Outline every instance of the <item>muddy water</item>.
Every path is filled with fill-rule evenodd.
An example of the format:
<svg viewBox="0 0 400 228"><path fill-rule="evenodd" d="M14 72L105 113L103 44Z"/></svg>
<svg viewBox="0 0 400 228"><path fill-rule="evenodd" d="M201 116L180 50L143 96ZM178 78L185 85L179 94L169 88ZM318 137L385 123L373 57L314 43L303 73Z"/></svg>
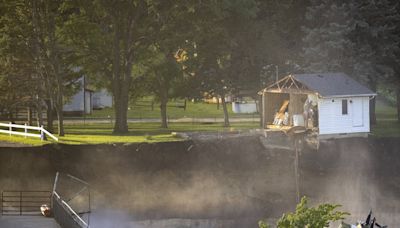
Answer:
<svg viewBox="0 0 400 228"><path fill-rule="evenodd" d="M270 218L271 223L284 212L293 210L295 205L295 194L293 161L294 157L291 151L264 148L258 137L243 137L237 138L150 144L79 146L62 145L37 148L0 148L0 189L51 189L55 172L59 171L74 175L88 181L91 185L93 214L90 222L97 227L175 227L179 224L183 227L257 227L257 221L261 218ZM351 219L360 220L373 208L380 222L397 228L400 209L400 159L397 155L400 145L395 139L370 140L364 139L334 141L321 145L319 151L309 150L303 151L300 157L300 186L301 194L310 197L312 203L330 202L342 204L343 209L353 214Z"/></svg>

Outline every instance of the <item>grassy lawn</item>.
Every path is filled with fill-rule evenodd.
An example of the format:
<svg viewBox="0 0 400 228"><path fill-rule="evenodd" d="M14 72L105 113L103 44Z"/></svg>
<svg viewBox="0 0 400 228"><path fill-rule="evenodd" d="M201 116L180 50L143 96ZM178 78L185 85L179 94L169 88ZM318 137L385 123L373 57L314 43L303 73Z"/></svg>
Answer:
<svg viewBox="0 0 400 228"><path fill-rule="evenodd" d="M189 118L223 118L223 113L222 106L217 110L217 104L210 104L202 102L187 102L186 111L182 108L177 108L177 101L171 101L168 103L167 114L170 119L175 119L188 117ZM145 100L146 103L141 103L148 106L131 106L128 111L128 118L135 118L139 119L146 118L160 118L160 110L158 102L154 104L154 108L152 111L149 100ZM88 118L105 118L114 117L114 110L111 108L106 108L101 110L95 110L91 115L87 115ZM230 117L258 117L258 114L237 114L232 112L232 108L231 104L228 104L228 111ZM178 103L182 105L182 101L179 101Z"/></svg>
<svg viewBox="0 0 400 228"><path fill-rule="evenodd" d="M400 137L400 123L397 119L397 111L395 107L387 105L388 104L380 103L378 102L376 106L377 124L371 128L372 134L377 137Z"/></svg>
<svg viewBox="0 0 400 228"><path fill-rule="evenodd" d="M40 139L32 138L28 137L26 138L19 136L11 136L4 134L0 134L0 146L2 141L14 143L20 143L30 145L39 146L50 143L52 142L46 141L41 141Z"/></svg>
<svg viewBox="0 0 400 228"><path fill-rule="evenodd" d="M258 121L252 122L232 123L230 128L224 128L222 123L170 123L169 129L164 129L160 128L160 123L129 123L129 133L122 135L112 135L112 124L108 123L103 123L71 124L65 125L66 136L60 138L59 143L70 144L90 144L113 143L158 142L182 140L172 135L171 132L208 132L227 131L245 129L258 128ZM376 137L400 137L400 124L397 120L396 108L382 103L377 103L376 110L378 124L372 127L372 134ZM195 116L199 118L222 117L222 110L217 110L215 104L195 103L188 102L188 109L186 110L175 108L170 108L170 118L179 118L184 117L186 112L186 117ZM41 145L51 143L51 141L41 141L38 139L15 136L11 136L0 134L0 141L4 141L36 145ZM154 112L148 109L146 118L159 118L157 108ZM112 113L111 109L106 109L94 113L94 116L101 117L108 114L106 112ZM137 113L130 110L130 118L138 118Z"/></svg>
<svg viewBox="0 0 400 228"><path fill-rule="evenodd" d="M244 129L249 129L258 127L258 123L233 123L230 128L224 128L222 123L202 124L198 123L194 124L190 123L170 123L169 129L164 129L160 128L160 123L129 123L129 133L122 135L112 135L112 125L103 123L93 124L73 124L65 126L66 136L59 138L59 143L70 144L100 144L105 143L107 144L116 143L161 142L183 140L171 134L171 132L190 132L199 131L203 132L230 131ZM5 141L36 145L41 145L49 143L51 141L40 141L40 139L27 138L15 136L0 135L0 141Z"/></svg>

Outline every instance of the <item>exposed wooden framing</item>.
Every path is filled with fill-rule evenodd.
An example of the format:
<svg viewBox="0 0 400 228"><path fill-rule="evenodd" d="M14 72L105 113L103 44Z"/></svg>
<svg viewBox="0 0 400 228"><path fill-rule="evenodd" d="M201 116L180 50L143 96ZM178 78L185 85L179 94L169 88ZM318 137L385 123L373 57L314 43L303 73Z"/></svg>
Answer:
<svg viewBox="0 0 400 228"><path fill-rule="evenodd" d="M280 83L285 80L287 80L287 77L285 77L276 82L272 84L265 89L266 90L275 86L280 85L279 83Z"/></svg>
<svg viewBox="0 0 400 228"><path fill-rule="evenodd" d="M292 78L293 83L295 84L296 88L300 88L297 84L296 82L297 81Z"/></svg>
<svg viewBox="0 0 400 228"><path fill-rule="evenodd" d="M282 88L286 88L284 87L288 88L287 84L289 81L291 76L289 75L290 76L286 77L286 81L284 83L281 87Z"/></svg>
<svg viewBox="0 0 400 228"><path fill-rule="evenodd" d="M281 90L277 89L269 89L265 92L276 93L285 93L302 94L315 94L315 92L310 90L304 89L300 89L284 88L279 89Z"/></svg>
<svg viewBox="0 0 400 228"><path fill-rule="evenodd" d="M309 89L301 83L297 81L296 80L292 75L289 75L272 84L263 90L263 92L267 92L278 93L280 92L285 93L306 94L310 94L310 93L314 94L315 92Z"/></svg>

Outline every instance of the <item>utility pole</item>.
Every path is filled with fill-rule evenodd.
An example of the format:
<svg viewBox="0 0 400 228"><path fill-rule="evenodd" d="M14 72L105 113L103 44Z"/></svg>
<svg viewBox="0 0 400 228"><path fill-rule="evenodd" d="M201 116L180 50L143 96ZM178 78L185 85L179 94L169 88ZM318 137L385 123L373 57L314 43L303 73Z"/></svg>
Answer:
<svg viewBox="0 0 400 228"><path fill-rule="evenodd" d="M303 146L305 134L306 134L306 130L301 128L300 129L295 127L290 130L290 134L292 138L293 142L294 150L295 153L294 166L295 188L296 190L296 200L298 204L300 201L300 179L299 160L300 153L301 151Z"/></svg>

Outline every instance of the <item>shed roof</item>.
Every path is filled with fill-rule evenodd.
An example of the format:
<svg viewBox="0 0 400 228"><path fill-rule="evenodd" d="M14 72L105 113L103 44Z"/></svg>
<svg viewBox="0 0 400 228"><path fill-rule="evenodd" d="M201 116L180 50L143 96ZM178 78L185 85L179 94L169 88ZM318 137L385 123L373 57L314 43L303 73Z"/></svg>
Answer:
<svg viewBox="0 0 400 228"><path fill-rule="evenodd" d="M315 74L293 74L292 77L297 81L301 83L309 89L318 92L321 96L326 97L352 96L373 96L377 94L364 86L347 75L343 73L317 73Z"/></svg>

